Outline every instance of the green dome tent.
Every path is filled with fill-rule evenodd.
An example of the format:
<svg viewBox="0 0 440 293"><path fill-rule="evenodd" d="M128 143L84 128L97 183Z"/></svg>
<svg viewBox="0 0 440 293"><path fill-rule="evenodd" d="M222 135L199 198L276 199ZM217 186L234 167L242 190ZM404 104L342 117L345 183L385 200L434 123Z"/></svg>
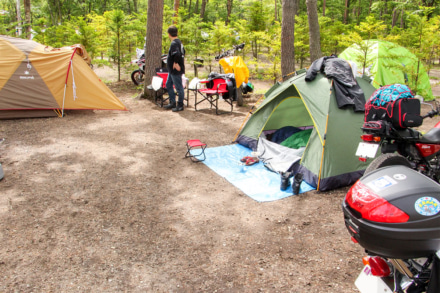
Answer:
<svg viewBox="0 0 440 293"><path fill-rule="evenodd" d="M390 42L378 40L365 40L361 45L353 44L341 53L338 57L346 60L355 62L360 69L364 68L369 69L370 74L373 79L372 85L376 88L386 85L397 83L408 85L414 93L421 95L426 100L434 100L431 88L429 77L421 61L415 55L405 48Z"/></svg>
<svg viewBox="0 0 440 293"><path fill-rule="evenodd" d="M276 130L286 126L303 127L313 127L312 133L302 156L300 163L296 165L295 171L303 173L305 181L319 190L328 190L351 184L361 177L367 165L361 163L355 155L357 147L360 141L361 129L364 118L364 112L354 112L352 108L344 109L338 108L332 85L332 80L327 78L324 74L319 73L313 81L309 82L305 81L306 72L293 77L283 83L275 85L266 92L264 101L252 115L240 132L236 142L252 149L256 149L258 140L264 131ZM369 82L361 78L357 78L358 83L364 92L366 99L376 90Z"/></svg>

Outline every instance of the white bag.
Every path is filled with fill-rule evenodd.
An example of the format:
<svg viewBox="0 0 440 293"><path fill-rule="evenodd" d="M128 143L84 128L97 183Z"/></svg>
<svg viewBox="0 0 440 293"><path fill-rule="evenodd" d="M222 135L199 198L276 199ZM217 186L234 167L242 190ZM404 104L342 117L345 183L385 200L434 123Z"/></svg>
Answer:
<svg viewBox="0 0 440 293"><path fill-rule="evenodd" d="M191 90L201 89L199 88L201 88L200 79L196 77L194 78L193 78L189 84L189 87L187 87Z"/></svg>
<svg viewBox="0 0 440 293"><path fill-rule="evenodd" d="M153 90L157 91L162 88L163 80L161 77L157 76L153 76L152 81L152 86Z"/></svg>

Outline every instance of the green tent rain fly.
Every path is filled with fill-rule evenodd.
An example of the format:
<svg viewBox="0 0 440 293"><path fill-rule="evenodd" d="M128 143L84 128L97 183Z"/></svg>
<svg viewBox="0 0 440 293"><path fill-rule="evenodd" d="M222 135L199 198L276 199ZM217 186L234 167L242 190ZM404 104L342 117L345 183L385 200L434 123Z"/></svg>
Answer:
<svg viewBox="0 0 440 293"><path fill-rule="evenodd" d="M416 94L423 96L425 100L434 100L431 88L429 77L421 61L415 55L405 48L390 42L378 40L366 40L359 44L353 44L341 53L338 57L350 61L355 62L358 67L367 71L366 74L370 75L373 79L372 83L375 88L396 83L405 84Z"/></svg>

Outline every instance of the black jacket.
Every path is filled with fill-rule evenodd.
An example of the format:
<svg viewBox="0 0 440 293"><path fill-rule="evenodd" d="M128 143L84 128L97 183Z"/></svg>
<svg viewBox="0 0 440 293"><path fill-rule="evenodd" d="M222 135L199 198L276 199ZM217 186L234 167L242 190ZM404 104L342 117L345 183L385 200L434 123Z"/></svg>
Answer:
<svg viewBox="0 0 440 293"><path fill-rule="evenodd" d="M340 108L350 105L354 107L355 112L365 112L365 97L363 92L353 75L351 67L347 61L338 58L334 56L330 56L328 57L323 57L314 61L308 70L305 79L306 81L310 81L314 80L318 72L321 71L325 73L327 77L333 79L333 85L338 106Z"/></svg>
<svg viewBox="0 0 440 293"><path fill-rule="evenodd" d="M184 60L185 50L183 45L179 39L174 39L171 43L167 58L167 67L168 71L172 74L183 74L185 73L185 69ZM181 67L181 71L177 71L177 70L172 68L174 63L178 63Z"/></svg>

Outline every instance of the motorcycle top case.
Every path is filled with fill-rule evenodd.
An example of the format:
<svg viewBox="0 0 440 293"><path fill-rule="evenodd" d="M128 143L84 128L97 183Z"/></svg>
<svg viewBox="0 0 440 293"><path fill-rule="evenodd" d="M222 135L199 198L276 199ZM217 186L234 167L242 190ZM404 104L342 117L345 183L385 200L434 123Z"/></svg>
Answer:
<svg viewBox="0 0 440 293"><path fill-rule="evenodd" d="M401 223L389 223L372 221L363 218L362 214L349 205L345 199L342 205L346 227L353 238L370 254L390 258L403 259L425 257L440 250L440 185L429 178L411 169L403 166L391 166L378 169L362 177L359 181L370 191L382 198L408 215L408 221Z"/></svg>
<svg viewBox="0 0 440 293"><path fill-rule="evenodd" d="M365 118L365 122L372 121L384 120L392 123L394 127L400 128L415 127L422 125L423 121L422 117L420 115L420 110L421 108L419 100L414 98L402 98L386 104L382 106L376 106L376 105L367 103L366 107Z"/></svg>

